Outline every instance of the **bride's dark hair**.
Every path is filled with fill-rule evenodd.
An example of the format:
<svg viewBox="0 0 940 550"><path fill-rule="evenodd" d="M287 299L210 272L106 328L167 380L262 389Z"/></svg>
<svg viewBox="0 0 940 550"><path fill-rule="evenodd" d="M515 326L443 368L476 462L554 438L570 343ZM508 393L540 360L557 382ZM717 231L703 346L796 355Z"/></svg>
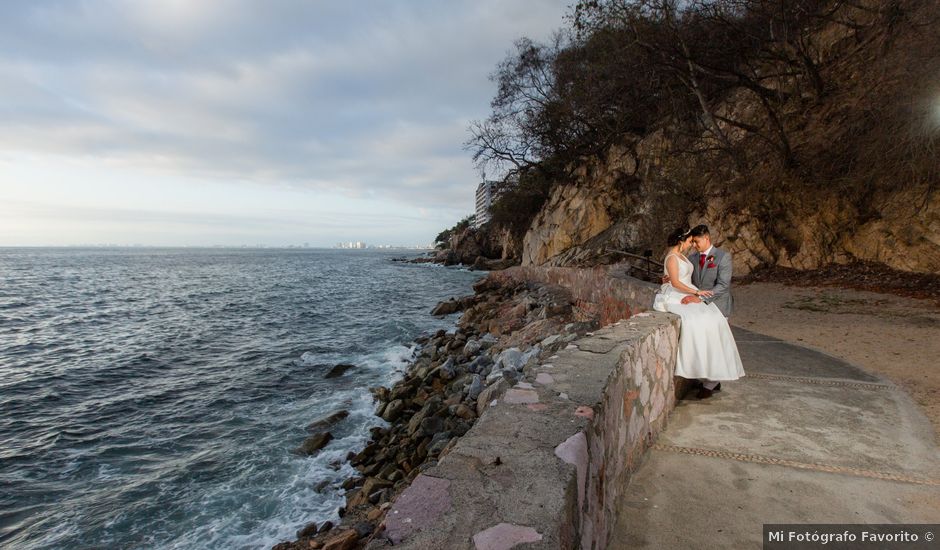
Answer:
<svg viewBox="0 0 940 550"><path fill-rule="evenodd" d="M677 229L667 237L667 245L671 247L676 245L688 238L690 233L688 228L681 227Z"/></svg>

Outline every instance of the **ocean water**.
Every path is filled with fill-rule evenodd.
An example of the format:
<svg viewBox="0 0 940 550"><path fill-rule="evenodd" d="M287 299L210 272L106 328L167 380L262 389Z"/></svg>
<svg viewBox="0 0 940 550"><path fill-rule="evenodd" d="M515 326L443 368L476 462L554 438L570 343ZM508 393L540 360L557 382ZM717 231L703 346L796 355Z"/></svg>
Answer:
<svg viewBox="0 0 940 550"><path fill-rule="evenodd" d="M453 327L456 314L438 320L428 314L439 299L468 294L482 272L390 261L402 252L361 250L71 249L0 249L0 548L259 549L290 538L308 521L335 520L344 497L338 484L355 470L344 462L347 451L361 449L369 439L369 427L386 424L374 415L370 386L393 384L414 352L411 341L425 331ZM318 456L306 457L291 452L305 439L309 422L338 409L347 409L351 414L332 430L335 439ZM340 378L324 379L323 373L340 361L357 365Z"/></svg>

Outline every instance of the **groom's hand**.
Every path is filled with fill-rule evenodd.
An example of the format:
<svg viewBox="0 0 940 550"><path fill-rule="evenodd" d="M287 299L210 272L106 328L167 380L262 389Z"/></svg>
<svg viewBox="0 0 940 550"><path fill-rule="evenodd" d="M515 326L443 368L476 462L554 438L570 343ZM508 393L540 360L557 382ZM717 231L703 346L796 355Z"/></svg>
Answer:
<svg viewBox="0 0 940 550"><path fill-rule="evenodd" d="M681 301L682 304L697 303L701 303L702 301L699 297L692 295L691 295L684 297Z"/></svg>

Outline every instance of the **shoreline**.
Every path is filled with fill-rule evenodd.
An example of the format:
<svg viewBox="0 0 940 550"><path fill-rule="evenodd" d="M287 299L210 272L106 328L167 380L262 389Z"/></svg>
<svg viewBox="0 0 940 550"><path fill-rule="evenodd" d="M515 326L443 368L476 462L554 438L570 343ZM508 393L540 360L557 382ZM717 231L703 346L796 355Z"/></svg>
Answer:
<svg viewBox="0 0 940 550"><path fill-rule="evenodd" d="M473 284L474 294L438 303L431 314L445 315L463 311L452 331L442 330L415 338L415 352L403 371L403 377L390 387L369 388L377 404L375 414L389 422L388 428L373 427L371 441L358 453L349 453L346 458L360 473L343 481L346 502L337 525L309 525L298 531L296 540L275 544L272 550L379 548L389 543L383 535L385 513L418 474L437 464L481 415L489 401L511 386L528 362L544 357L596 327L596 322L573 322L571 297L558 288L532 283L495 283L487 276ZM891 337L899 313L923 330L940 328L940 308L928 301L833 286L806 287L790 283L771 283L749 278L735 279L736 310L731 323L843 358L893 379L920 404L940 434L940 407L931 405L926 396L935 401L940 383L935 375L918 371L918 353L909 354L902 363L911 367L901 372L885 372L898 361L873 365L850 352L868 339L872 349L889 349L897 356L893 344L905 345L899 340L886 347L870 337L877 333ZM830 308L868 306L866 311L820 311L814 300ZM893 300L901 310L888 314L882 308ZM849 328L842 342L834 337L834 331ZM925 388L914 376L933 377ZM793 330L802 330L820 337L817 341ZM911 313L919 303L929 314ZM803 316L794 323L786 320L795 312ZM862 323L851 315L863 315Z"/></svg>
<svg viewBox="0 0 940 550"><path fill-rule="evenodd" d="M431 311L432 316L462 312L452 331L442 329L415 339L415 352L402 377L389 388L381 386L369 388L376 403L375 414L390 424L386 427L371 428L372 438L359 453L348 453L346 460L360 473L343 481L346 503L339 511L340 522L309 523L298 531L296 540L276 543L271 550L292 550L311 548L361 548L368 544L384 545L384 517L393 502L418 474L434 466L473 425L491 401L517 381L526 365L545 357L597 326L597 322L574 322L572 301L569 294L557 288L534 284L494 282L485 277L473 285L474 294L441 302ZM327 446L329 439L320 438L318 449ZM328 432L328 422L322 427Z"/></svg>

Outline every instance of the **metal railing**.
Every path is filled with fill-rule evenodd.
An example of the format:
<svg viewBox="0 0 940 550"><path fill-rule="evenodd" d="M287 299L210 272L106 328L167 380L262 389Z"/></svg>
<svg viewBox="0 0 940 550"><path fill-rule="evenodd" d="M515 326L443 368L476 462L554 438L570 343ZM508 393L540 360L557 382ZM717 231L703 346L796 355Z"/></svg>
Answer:
<svg viewBox="0 0 940 550"><path fill-rule="evenodd" d="M661 274L664 264L652 259L652 250L646 250L643 255L641 255L625 251L612 249L607 249L606 252L617 254L644 261L645 263L645 268L635 265L631 265L631 269L635 269L645 271L646 277L651 280L654 265Z"/></svg>

